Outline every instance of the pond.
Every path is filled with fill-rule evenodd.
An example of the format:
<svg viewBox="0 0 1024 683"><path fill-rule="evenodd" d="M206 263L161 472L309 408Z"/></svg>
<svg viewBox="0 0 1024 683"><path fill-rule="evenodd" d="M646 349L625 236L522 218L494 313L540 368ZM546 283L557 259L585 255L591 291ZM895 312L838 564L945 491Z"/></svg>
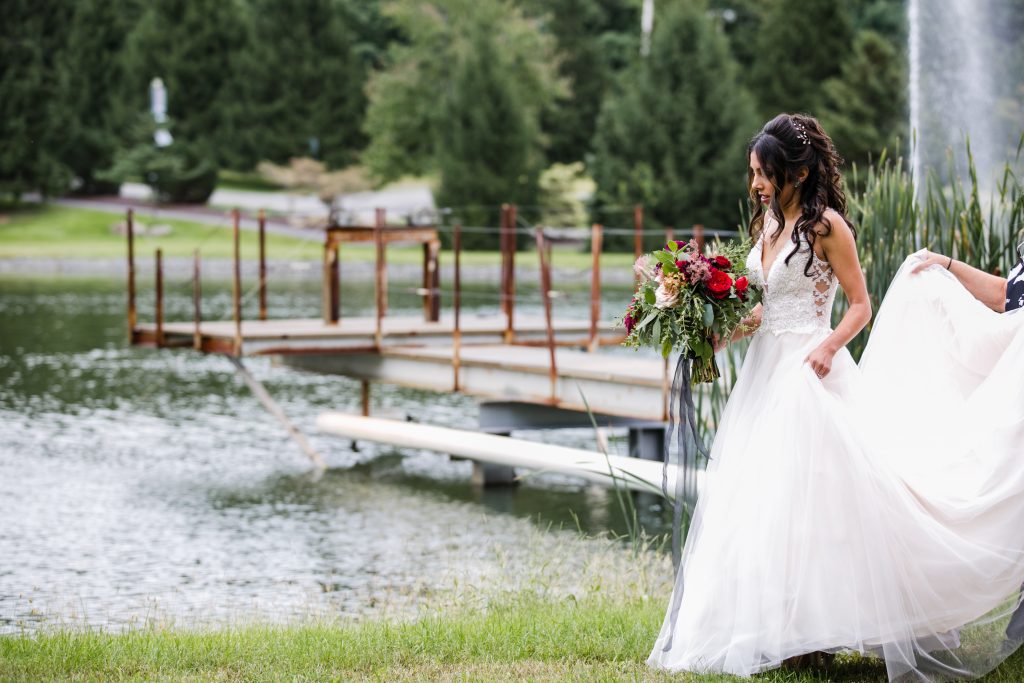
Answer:
<svg viewBox="0 0 1024 683"><path fill-rule="evenodd" d="M584 536L622 534L627 528L614 492L564 476L538 473L513 488L475 489L470 482L471 464L436 453L346 441L316 433L313 421L324 410L359 411L359 383L341 377L304 373L256 357L247 364L329 464L323 476L313 476L302 453L236 377L227 358L190 352L131 348L126 343L124 284L120 279L79 275L43 277L0 275L0 519L0 632L16 632L56 623L115 628L152 621L186 624L323 615L363 616L414 604L424 596L473 577L484 581L492 570L545 552L545 542L587 545ZM373 393L373 414L461 427L475 424L477 407L472 399L377 385ZM313 317L318 311L316 274L286 281L270 287L270 317ZM520 437L593 449L595 441L590 429L516 433ZM669 519L657 497L634 497L643 526L651 534L663 534ZM168 319L190 315L191 291L181 278L167 286ZM230 285L221 282L204 286L206 315L228 314ZM392 287L392 313L421 311L411 285ZM492 306L497 293L491 285L474 285L467 290L467 311ZM355 303L372 299L365 284L343 291L344 315L363 312ZM628 297L628 286L606 292L603 311L610 318ZM559 304L569 312L587 294L570 292ZM152 291L140 290L140 318L147 319ZM625 433L612 433L612 452L625 452Z"/></svg>

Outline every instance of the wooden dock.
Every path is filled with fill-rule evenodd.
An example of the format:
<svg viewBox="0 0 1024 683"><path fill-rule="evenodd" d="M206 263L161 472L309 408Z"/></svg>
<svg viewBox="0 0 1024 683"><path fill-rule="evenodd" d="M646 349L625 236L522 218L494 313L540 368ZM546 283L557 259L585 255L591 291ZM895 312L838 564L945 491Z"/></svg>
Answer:
<svg viewBox="0 0 1024 683"><path fill-rule="evenodd" d="M516 312L516 228L514 207L503 212L500 236L502 259L495 313L463 315L460 302L460 227L453 231L454 277L450 311L440 311L439 239L436 227L387 226L381 211L375 227L329 229L325 236L320 318L267 319L263 216L260 221L259 317L242 319L239 214L233 214L235 258L232 319L207 321L202 317L200 259L196 252L193 279L194 313L191 320L164 320L162 260L157 250L154 317L150 323L137 321L132 216L128 215L129 295L128 320L131 344L230 355L239 365L241 356L266 355L284 357L289 366L346 376L361 381L363 416L370 413L370 384L377 382L443 393L458 392L482 399L480 425L498 434L528 427L589 425L589 411L604 423L630 427L631 453L660 458L669 383L667 362L657 356L602 352L599 347L619 344L625 335L600 314L600 259L602 227L593 225L590 242L593 256L588 319L554 319L551 303L550 243L540 227L534 232L539 260L541 316ZM376 245L373 316L340 318L339 245L369 239ZM403 241L423 247L423 316L387 315L386 246Z"/></svg>
<svg viewBox="0 0 1024 683"><path fill-rule="evenodd" d="M282 355L366 352L405 346L451 344L455 333L454 317L447 315L434 322L418 316L390 316L382 318L378 345L376 317L350 317L334 323L318 318L260 320L224 321L141 323L134 327L133 343L140 346L187 348L205 352L250 355ZM474 344L501 344L506 338L507 322L505 318L493 315L462 315L459 324L459 333L467 348ZM591 323L585 320L559 320L552 323L556 346L587 346L590 342ZM546 344L547 325L544 317L516 314L513 324L516 344L531 345ZM622 337L621 332L606 324L597 326L597 344L618 344Z"/></svg>
<svg viewBox="0 0 1024 683"><path fill-rule="evenodd" d="M459 365L454 364L454 346L448 345L389 347L377 352L294 357L289 359L289 366L341 375L363 380L443 393L455 390L487 400L530 403L576 411L590 410L597 414L656 421L663 419L667 378L665 364L660 358L638 357L624 354L594 353L563 348L556 350L553 379L548 348L499 344L462 347Z"/></svg>

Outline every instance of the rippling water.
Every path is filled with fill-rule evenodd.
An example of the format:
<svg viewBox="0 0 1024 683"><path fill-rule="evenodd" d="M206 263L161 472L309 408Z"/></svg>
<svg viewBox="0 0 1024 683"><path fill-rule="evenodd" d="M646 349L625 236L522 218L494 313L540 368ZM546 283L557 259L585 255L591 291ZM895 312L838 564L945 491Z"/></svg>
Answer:
<svg viewBox="0 0 1024 683"><path fill-rule="evenodd" d="M300 450L235 377L227 359L184 351L158 351L127 347L122 282L102 279L0 277L0 574L0 633L65 622L112 628L157 620L179 623L223 622L248 617L283 619L311 614L353 616L407 607L457 581L483 580L496 569L545 551L545 543L583 543L578 533L624 532L625 528L614 494L567 477L538 474L514 489L474 489L469 482L471 464L429 452L353 443L317 434L312 423L323 409L359 410L358 383L343 378L303 373L252 358L247 364L330 464L327 472L314 478ZM474 400L382 386L374 388L373 413L392 417L409 415L425 422L463 426L477 420ZM271 290L270 317L316 315L316 283L292 282ZM524 437L593 448L593 435L586 430L520 434ZM189 316L191 294L182 286L168 287L168 318ZM664 516L656 500L639 498L639 512L651 532L663 531ZM206 314L226 315L230 301L224 284L207 288ZM419 310L418 301L397 291L392 310ZM346 306L366 292L345 291ZM622 293L611 293L608 312L623 299Z"/></svg>

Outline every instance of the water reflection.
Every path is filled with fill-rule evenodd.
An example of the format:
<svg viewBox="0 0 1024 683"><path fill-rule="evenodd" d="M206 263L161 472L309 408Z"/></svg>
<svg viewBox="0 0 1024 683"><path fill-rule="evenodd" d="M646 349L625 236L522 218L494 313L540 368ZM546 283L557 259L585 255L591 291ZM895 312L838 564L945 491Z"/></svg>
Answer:
<svg viewBox="0 0 1024 683"><path fill-rule="evenodd" d="M499 564L537 553L536 529L550 529L549 537L574 538L578 528L588 533L624 532L627 525L611 492L561 475L530 476L515 488L478 490L469 485L471 464L428 452L349 442L316 434L313 421L323 409L358 410L358 383L335 377L301 373L254 358L249 367L328 461L329 469L319 477L311 476L301 453L238 380L226 358L127 348L122 284L114 280L0 278L0 517L0 633L59 621L114 626L152 621L222 621L257 614L281 619L311 614L363 614L402 609L458 580L487 576ZM380 386L374 392L374 413L455 426L475 423L476 409L472 399ZM271 290L271 315L314 315L298 308L316 301L316 283L291 282ZM588 429L521 435L589 448L594 444ZM652 533L663 533L666 518L658 502L646 497L637 511ZM188 312L190 291L174 286L168 292L169 315ZM342 301L355 301L356 292L345 290ZM409 296L408 309L418 310L418 300ZM214 302L225 298L211 285Z"/></svg>

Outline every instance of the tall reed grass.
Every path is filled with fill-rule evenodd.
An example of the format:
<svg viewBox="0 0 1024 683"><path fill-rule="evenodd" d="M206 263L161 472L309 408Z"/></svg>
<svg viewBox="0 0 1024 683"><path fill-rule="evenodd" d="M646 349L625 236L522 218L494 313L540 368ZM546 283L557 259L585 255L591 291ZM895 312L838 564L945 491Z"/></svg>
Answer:
<svg viewBox="0 0 1024 683"><path fill-rule="evenodd" d="M956 179L945 185L940 184L940 175L931 169L918 188L905 160L883 154L878 162L863 172L854 165L850 174L850 186L863 189L850 195L848 217L857 225L859 253L873 307L876 312L896 272L909 254L923 248L949 255L987 272L1005 275L1016 260L1015 247L1024 235L1024 186L1012 163L1006 163L999 181L987 197L980 191L976 167L968 139L966 143L967 179L957 176L952 149L948 151L945 177ZM870 324L848 346L855 359L859 359L872 328ZM833 312L833 323L837 324L848 308L846 298L841 295ZM1024 143L1023 134L1016 151L1018 162Z"/></svg>

